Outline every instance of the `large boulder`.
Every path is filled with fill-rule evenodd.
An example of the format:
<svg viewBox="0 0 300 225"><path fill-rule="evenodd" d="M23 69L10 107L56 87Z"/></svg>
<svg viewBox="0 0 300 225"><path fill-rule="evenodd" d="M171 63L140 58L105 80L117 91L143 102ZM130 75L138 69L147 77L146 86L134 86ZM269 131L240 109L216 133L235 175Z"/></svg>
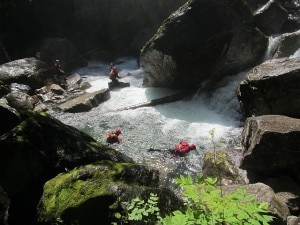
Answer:
<svg viewBox="0 0 300 225"><path fill-rule="evenodd" d="M254 12L255 22L255 23L260 30L267 35L271 35L281 33L283 27L285 23L288 19L288 14L287 10L284 9L278 1L270 0L265 4L263 5Z"/></svg>
<svg viewBox="0 0 300 225"><path fill-rule="evenodd" d="M201 1L190 0L183 6L166 19L153 37L148 42L142 50L140 61L140 65L145 71L145 76L143 84L146 86L157 86L179 88L185 88L198 87L205 80L218 80L223 76L232 74L254 65L260 60L267 47L268 41L267 37L255 28L253 18L249 8L241 1L237 0L231 0L221 1L215 0L209 1L199 0Z"/></svg>
<svg viewBox="0 0 300 225"><path fill-rule="evenodd" d="M272 114L283 115L300 118L300 88L299 84L300 80L300 58L281 58L269 60L249 71L246 77L239 85L237 89L237 96L241 106L241 110L245 118L253 116L256 116Z"/></svg>
<svg viewBox="0 0 300 225"><path fill-rule="evenodd" d="M13 107L14 108L19 111L26 110L32 110L34 107L33 103L33 99L27 94L19 91L15 91L6 95L5 98L7 99L9 106Z"/></svg>
<svg viewBox="0 0 300 225"><path fill-rule="evenodd" d="M132 159L98 142L88 135L51 117L45 113L29 113L20 115L25 119L17 126L10 131L0 136L0 185L8 195L11 201L11 207L9 220L11 221L11 225L24 224L34 224L36 206L40 196L44 183L58 174L64 171L73 169L75 167L101 160L110 160L116 162L133 162Z"/></svg>
<svg viewBox="0 0 300 225"><path fill-rule="evenodd" d="M47 64L40 60L34 57L29 57L31 58L26 58L13 61L0 65L0 79L4 84L8 85L12 83L24 84L29 86L33 90L41 87L45 85L45 82L49 79L53 78L53 73L51 73L51 70Z"/></svg>
<svg viewBox="0 0 300 225"><path fill-rule="evenodd" d="M300 160L299 156L300 148L300 119L297 119L284 116L274 115L264 115L266 116L252 117L247 118L242 135L243 155L240 167L248 171L248 177L250 174L250 180L262 180L267 177L271 177L285 175L292 177L300 183Z"/></svg>
<svg viewBox="0 0 300 225"><path fill-rule="evenodd" d="M162 189L158 188L158 172L154 170L150 170L142 166L126 163L114 163L107 161L103 161L84 166L65 173L62 173L47 182L44 187L44 191L38 207L38 220L39 224L50 225L56 225L58 220L66 224L75 224L82 225L86 224L93 225L108 225L115 220L114 215L115 212L123 213L122 202L127 202L136 197L144 198L148 198L150 193L156 193L160 199L158 203L164 213L175 209L182 205L175 195L167 189Z"/></svg>

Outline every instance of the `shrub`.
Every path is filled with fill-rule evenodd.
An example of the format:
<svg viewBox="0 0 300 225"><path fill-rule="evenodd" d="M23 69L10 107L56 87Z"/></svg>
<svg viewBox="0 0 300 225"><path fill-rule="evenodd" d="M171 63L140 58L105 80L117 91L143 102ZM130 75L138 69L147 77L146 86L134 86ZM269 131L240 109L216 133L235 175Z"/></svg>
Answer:
<svg viewBox="0 0 300 225"><path fill-rule="evenodd" d="M241 188L227 194L222 194L220 186L216 186L217 178L204 178L201 174L195 182L191 176L181 176L175 180L182 189L182 194L186 208L183 212L178 210L173 212L163 218L160 216L160 212L157 206L158 198L155 194L151 194L150 198L146 202L138 198L133 199L130 203L126 203L126 215L122 217L119 213L118 218L122 225L134 220L141 221L145 224L174 225L224 225L266 225L273 220L273 217L268 214L268 207L267 203L259 203L254 195L247 194L245 190ZM112 223L115 225L118 223Z"/></svg>

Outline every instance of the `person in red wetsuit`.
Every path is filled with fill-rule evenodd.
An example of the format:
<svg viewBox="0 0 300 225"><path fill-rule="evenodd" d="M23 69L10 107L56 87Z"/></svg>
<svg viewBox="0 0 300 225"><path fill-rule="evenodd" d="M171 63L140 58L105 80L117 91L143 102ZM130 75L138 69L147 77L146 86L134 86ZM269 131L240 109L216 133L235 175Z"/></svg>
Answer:
<svg viewBox="0 0 300 225"><path fill-rule="evenodd" d="M53 65L53 66L55 70L57 76L55 77L57 78L59 83L61 87L66 88L67 84L66 76L65 72L62 68L62 66L60 60L56 59Z"/></svg>
<svg viewBox="0 0 300 225"><path fill-rule="evenodd" d="M119 135L121 134L121 130L119 129L115 129L117 130L108 133L107 136L106 142L109 144L113 144L116 143L120 144L121 142L120 138L119 140Z"/></svg>
<svg viewBox="0 0 300 225"><path fill-rule="evenodd" d="M62 64L61 66L60 60L57 59L57 61L56 59L53 65L55 69L55 70L58 74L59 75L64 75L65 73L63 69L62 68Z"/></svg>
<svg viewBox="0 0 300 225"><path fill-rule="evenodd" d="M191 150L195 150L196 148L195 144L187 144L189 143L185 141L181 141L180 143L175 146L175 150L173 150L173 156L177 157L178 156L182 157L183 156L187 153L191 151Z"/></svg>
<svg viewBox="0 0 300 225"><path fill-rule="evenodd" d="M155 151L164 152L164 156L165 156L167 152L168 152L173 155L173 158L177 158L178 156L182 157L189 152L196 149L196 145L194 144L188 144L188 142L186 141L182 141L178 144L174 146L176 147L173 149L154 149L152 148L148 149L148 152L153 152Z"/></svg>
<svg viewBox="0 0 300 225"><path fill-rule="evenodd" d="M109 77L112 81L113 82L118 82L118 79L122 78L118 75L118 70L116 66L113 66L113 64L111 64L110 72L109 73Z"/></svg>

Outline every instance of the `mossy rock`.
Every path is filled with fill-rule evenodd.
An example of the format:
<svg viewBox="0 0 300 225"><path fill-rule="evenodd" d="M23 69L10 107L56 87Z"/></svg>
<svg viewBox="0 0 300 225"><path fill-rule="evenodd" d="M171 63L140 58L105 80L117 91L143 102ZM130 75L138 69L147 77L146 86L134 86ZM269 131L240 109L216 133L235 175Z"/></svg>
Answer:
<svg viewBox="0 0 300 225"><path fill-rule="evenodd" d="M137 196L141 196L151 193L160 192L166 195L164 202L175 202L166 199L176 199L171 192L163 191L158 188L158 175L156 171L147 169L143 166L136 165L131 163L114 163L110 161L100 161L89 165L86 165L68 172L62 173L46 183L44 186L44 192L38 207L38 218L39 224L56 224L60 222L63 224L90 224L88 225L111 224L113 217L113 213L120 210L120 202L127 201ZM151 180L155 176L152 187L146 186L144 182L138 178L144 176Z"/></svg>

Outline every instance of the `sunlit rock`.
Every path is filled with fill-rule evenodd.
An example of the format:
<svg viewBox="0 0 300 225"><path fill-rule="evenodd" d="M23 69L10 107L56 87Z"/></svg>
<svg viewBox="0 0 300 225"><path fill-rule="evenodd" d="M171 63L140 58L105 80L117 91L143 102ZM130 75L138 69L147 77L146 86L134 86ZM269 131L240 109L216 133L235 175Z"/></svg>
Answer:
<svg viewBox="0 0 300 225"><path fill-rule="evenodd" d="M238 167L239 165L235 163L232 157L240 158L237 154L242 155L238 151L229 149L231 150L225 151L227 150L217 150L216 152L210 151L205 153L203 166L202 171L202 172L204 176L215 177L219 179L218 184L226 185L235 184L245 184L249 183L249 182L246 175L246 171L242 170Z"/></svg>
<svg viewBox="0 0 300 225"><path fill-rule="evenodd" d="M72 113L89 111L90 110L94 107L98 106L101 103L105 101L110 98L110 93L109 89L105 88L107 89L102 89L98 91L90 93L86 93L61 104L57 107L64 112L72 112Z"/></svg>
<svg viewBox="0 0 300 225"><path fill-rule="evenodd" d="M237 95L244 117L256 116L272 114L283 115L300 118L300 85L299 87L300 79L300 58L282 58L276 59L269 60L254 68L248 73L246 77L239 85L237 89Z"/></svg>
<svg viewBox="0 0 300 225"><path fill-rule="evenodd" d="M278 197L270 187L262 183L254 183L256 184L251 184L239 186L234 185L224 186L222 189L224 194L226 194L236 190L237 188L241 188L245 189L248 194L252 194L253 195L257 198L260 203L264 202L268 203L268 209L273 216L275 217L273 222L270 224L274 224L281 225L286 224L287 218L290 214L289 210L286 204L278 198Z"/></svg>
<svg viewBox="0 0 300 225"><path fill-rule="evenodd" d="M33 105L33 99L28 94L18 91L13 91L15 92L11 92L4 97L7 99L9 106L10 106L18 110L18 111L23 110L32 110L34 106Z"/></svg>
<svg viewBox="0 0 300 225"><path fill-rule="evenodd" d="M28 85L32 90L39 88L45 85L46 80L53 77L48 65L37 58L32 57L30 58L26 58L13 61L0 65L0 79L4 84L8 84L15 83Z"/></svg>

